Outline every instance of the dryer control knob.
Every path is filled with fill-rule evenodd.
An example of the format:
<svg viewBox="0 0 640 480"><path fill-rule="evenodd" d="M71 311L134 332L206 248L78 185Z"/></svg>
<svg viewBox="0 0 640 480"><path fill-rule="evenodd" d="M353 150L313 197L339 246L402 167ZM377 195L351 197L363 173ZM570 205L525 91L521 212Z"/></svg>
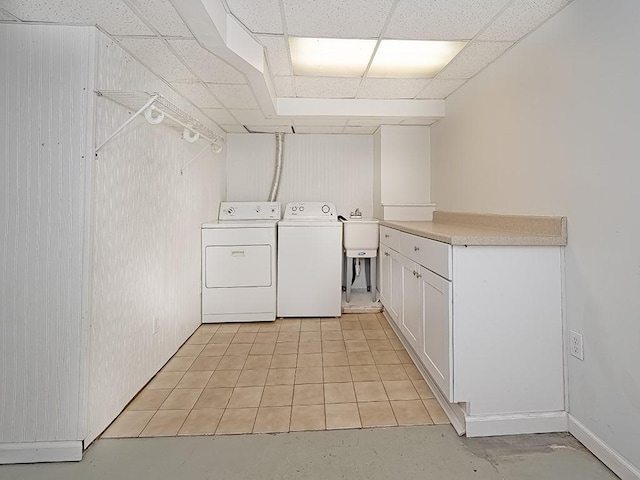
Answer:
<svg viewBox="0 0 640 480"><path fill-rule="evenodd" d="M325 204L321 207L321 211L326 214L327 213L329 213L330 209L330 207L326 204Z"/></svg>

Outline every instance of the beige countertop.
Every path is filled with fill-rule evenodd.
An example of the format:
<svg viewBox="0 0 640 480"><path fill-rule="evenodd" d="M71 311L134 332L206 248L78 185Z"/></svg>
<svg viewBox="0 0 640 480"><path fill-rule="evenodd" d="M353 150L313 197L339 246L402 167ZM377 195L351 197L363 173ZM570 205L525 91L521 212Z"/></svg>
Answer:
<svg viewBox="0 0 640 480"><path fill-rule="evenodd" d="M554 216L501 215L489 214L475 214L435 211L433 221L401 221L381 220L380 225L423 237L453 245L494 246L543 246L547 245L556 246L563 246L567 244L567 236L566 217Z"/></svg>

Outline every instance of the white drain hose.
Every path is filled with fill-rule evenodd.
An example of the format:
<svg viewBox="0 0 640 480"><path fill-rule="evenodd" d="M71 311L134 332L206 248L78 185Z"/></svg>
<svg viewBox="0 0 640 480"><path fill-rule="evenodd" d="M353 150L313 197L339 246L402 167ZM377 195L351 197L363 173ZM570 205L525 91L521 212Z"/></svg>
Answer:
<svg viewBox="0 0 640 480"><path fill-rule="evenodd" d="M276 135L276 159L274 175L271 190L268 201L272 202L276 201L279 189L282 171L283 155L284 133L278 132Z"/></svg>

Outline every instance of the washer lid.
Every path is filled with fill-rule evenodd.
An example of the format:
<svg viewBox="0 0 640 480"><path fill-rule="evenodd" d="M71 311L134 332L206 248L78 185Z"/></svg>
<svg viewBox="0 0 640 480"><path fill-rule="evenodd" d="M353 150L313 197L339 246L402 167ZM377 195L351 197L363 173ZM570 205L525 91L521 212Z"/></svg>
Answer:
<svg viewBox="0 0 640 480"><path fill-rule="evenodd" d="M220 220L203 223L202 226L203 229L212 228L218 229L225 228L275 228L279 220Z"/></svg>

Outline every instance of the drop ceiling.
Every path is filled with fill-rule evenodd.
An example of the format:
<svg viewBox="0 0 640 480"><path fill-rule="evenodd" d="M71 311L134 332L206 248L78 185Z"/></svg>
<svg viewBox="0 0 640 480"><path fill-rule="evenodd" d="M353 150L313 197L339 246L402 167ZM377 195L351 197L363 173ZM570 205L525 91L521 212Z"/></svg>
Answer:
<svg viewBox="0 0 640 480"><path fill-rule="evenodd" d="M98 0L0 0L0 22L39 22L72 25L96 25L133 56L193 103L225 132L271 132L372 134L381 124L430 125L444 114L444 99L523 38L566 6L570 0L207 0ZM335 38L430 40L467 41L466 46L445 68L432 78L377 78L367 72L359 77L321 76L297 76L292 73L288 36ZM217 24L220 35L209 35ZM212 15L201 15L206 10Z"/></svg>

